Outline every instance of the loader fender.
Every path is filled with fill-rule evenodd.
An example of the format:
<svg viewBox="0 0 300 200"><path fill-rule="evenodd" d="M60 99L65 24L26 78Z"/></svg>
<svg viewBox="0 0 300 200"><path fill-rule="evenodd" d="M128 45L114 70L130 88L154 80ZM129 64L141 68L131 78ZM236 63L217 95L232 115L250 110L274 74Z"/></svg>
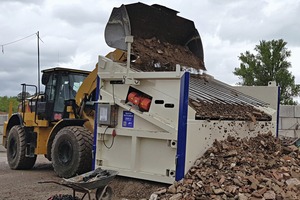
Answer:
<svg viewBox="0 0 300 200"><path fill-rule="evenodd" d="M56 123L56 124L52 129L50 134L48 138L47 145L47 155L45 155L48 160L50 161L52 160L51 155L51 149L53 142L54 139L57 133L63 128L69 126L83 126L83 124L88 120L84 119L63 119Z"/></svg>
<svg viewBox="0 0 300 200"><path fill-rule="evenodd" d="M9 133L9 132L13 126L18 125L24 126L23 125L23 120L22 116L18 113L16 113L12 115L9 119L7 123L7 124L4 125L3 130L3 137L4 135L3 145L6 149L7 147L7 140Z"/></svg>

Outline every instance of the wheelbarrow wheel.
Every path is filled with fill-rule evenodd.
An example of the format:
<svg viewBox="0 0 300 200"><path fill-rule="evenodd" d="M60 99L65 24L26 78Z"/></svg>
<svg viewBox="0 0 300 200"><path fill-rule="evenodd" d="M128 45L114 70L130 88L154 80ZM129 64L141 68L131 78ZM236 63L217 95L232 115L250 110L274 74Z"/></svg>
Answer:
<svg viewBox="0 0 300 200"><path fill-rule="evenodd" d="M107 187L102 187L97 189L96 194L96 199L99 200L111 200L112 198L113 192L111 187L109 186L105 186Z"/></svg>

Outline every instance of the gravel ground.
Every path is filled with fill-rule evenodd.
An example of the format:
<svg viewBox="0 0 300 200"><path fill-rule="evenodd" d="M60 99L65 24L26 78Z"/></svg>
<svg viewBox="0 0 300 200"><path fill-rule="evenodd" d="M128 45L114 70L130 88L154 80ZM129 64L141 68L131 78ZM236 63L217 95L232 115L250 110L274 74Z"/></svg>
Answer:
<svg viewBox="0 0 300 200"><path fill-rule="evenodd" d="M60 186L51 184L40 184L37 182L41 181L52 180L59 181L60 179L55 175L51 165L45 158L38 158L37 163L33 170L26 170L28 171L20 170L10 170L6 160L6 152L0 152L0 187L1 199L10 200L20 199L21 200L34 200L43 199L47 200L51 196L58 193L65 194L72 192Z"/></svg>
<svg viewBox="0 0 300 200"><path fill-rule="evenodd" d="M37 182L41 181L52 180L58 181L61 180L55 175L51 163L45 158L39 156L35 167L31 170L11 170L8 165L6 157L6 152L3 146L0 144L0 192L1 196L0 199L7 200L13 200L17 199L22 200L47 200L51 196L58 193L63 194L71 194L70 190L66 188L62 188L61 186L52 184L41 184ZM0 135L1 139L2 141L2 135Z"/></svg>

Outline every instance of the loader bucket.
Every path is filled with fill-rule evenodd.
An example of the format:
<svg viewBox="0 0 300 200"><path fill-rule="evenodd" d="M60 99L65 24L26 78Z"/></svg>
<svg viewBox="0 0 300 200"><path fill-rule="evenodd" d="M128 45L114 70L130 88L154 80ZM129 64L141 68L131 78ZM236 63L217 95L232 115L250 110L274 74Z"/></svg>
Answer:
<svg viewBox="0 0 300 200"><path fill-rule="evenodd" d="M131 35L138 38L149 39L154 37L161 41L183 46L187 46L192 53L199 58L204 64L203 57L203 51L202 42L199 34L194 25L194 22L184 18L177 16L178 12L163 6L155 4L151 6L141 3L135 3L133 4L123 5L118 8L114 8L105 29L105 39L108 46L126 51L127 50L127 46L125 42L125 37Z"/></svg>

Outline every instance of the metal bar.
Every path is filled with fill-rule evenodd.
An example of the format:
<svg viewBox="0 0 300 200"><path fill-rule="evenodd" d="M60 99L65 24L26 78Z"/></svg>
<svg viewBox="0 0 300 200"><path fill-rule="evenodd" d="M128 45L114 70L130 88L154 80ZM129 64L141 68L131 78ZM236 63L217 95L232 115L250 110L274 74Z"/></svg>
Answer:
<svg viewBox="0 0 300 200"><path fill-rule="evenodd" d="M97 136L98 119L98 104L99 103L95 103L95 108L94 125L94 133L93 142L92 159L92 170L95 170L96 158L96 152ZM99 98L100 98L100 86L101 80L99 74L97 75L96 90L96 102L98 102Z"/></svg>
<svg viewBox="0 0 300 200"><path fill-rule="evenodd" d="M211 96L212 99L213 97L219 100L222 100L227 103L238 103L241 101L237 98L233 98L233 95L229 95L231 94L227 91L222 91L219 87L215 87L211 82L204 83L204 80L198 80L200 81L194 80L193 84L190 84L196 88L202 88L206 93L207 94Z"/></svg>
<svg viewBox="0 0 300 200"><path fill-rule="evenodd" d="M264 105L265 106L269 105L265 102L256 98L245 94L236 90L231 86L227 84L222 82L215 79L214 78L213 82L219 85L223 85L222 86L227 88L232 91L236 92L236 93L244 98L254 101L256 101Z"/></svg>
<svg viewBox="0 0 300 200"><path fill-rule="evenodd" d="M174 71L172 72L129 72L128 75L129 77L139 79L174 79L174 78L178 79L180 78L182 74ZM101 72L101 75L102 79L107 80L111 80L122 79L127 75L126 72L117 72L113 73L113 77L111 73L105 72Z"/></svg>
<svg viewBox="0 0 300 200"><path fill-rule="evenodd" d="M216 80L213 80L212 84L217 85L221 88L223 88L227 90L225 91L232 94L233 93L237 96L238 96L240 100L242 100L246 102L254 102L258 105L263 106L267 106L267 103L264 102L260 100L245 94L236 90L229 85L228 85L224 83L222 83Z"/></svg>
<svg viewBox="0 0 300 200"><path fill-rule="evenodd" d="M225 104L242 105L249 104L247 105L258 106L265 106L268 105L264 102L249 96L237 91L229 86L221 84L216 81L212 80L210 80L207 82L201 78L198 78L192 77L190 83L190 96L195 99L198 99L206 101L213 103L221 103Z"/></svg>
<svg viewBox="0 0 300 200"><path fill-rule="evenodd" d="M189 81L190 75L187 71L181 78L180 89L179 109L178 126L177 146L176 163L176 171L175 180L177 181L181 180L184 177L185 171L186 147L187 135L187 119L188 109L189 89Z"/></svg>

